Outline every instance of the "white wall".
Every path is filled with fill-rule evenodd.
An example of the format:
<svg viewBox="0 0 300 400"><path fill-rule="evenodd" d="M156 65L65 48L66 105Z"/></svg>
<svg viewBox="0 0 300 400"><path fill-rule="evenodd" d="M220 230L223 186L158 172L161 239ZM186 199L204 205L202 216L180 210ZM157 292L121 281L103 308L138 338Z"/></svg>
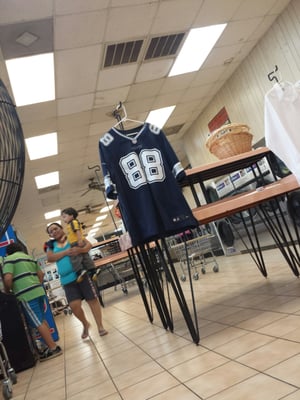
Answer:
<svg viewBox="0 0 300 400"><path fill-rule="evenodd" d="M186 134L183 139L185 149L192 167L216 161L216 157L210 154L205 145L208 132L208 123L220 110L224 105L232 122L245 123L250 126L254 143L264 137L264 95L274 84L268 80L268 73L274 70L276 64L279 68L278 77L285 81L294 82L300 80L300 0L292 0L281 16L274 23L267 33L222 88Z"/></svg>

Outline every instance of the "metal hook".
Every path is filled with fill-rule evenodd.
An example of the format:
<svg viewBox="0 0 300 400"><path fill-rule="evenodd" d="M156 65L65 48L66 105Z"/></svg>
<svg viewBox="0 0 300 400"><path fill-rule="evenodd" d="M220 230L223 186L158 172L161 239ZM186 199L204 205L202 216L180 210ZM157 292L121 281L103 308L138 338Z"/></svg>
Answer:
<svg viewBox="0 0 300 400"><path fill-rule="evenodd" d="M121 101L120 101L118 105L117 105L115 109L112 113L113 116L119 121L125 119L123 118L127 118L127 113L125 107ZM124 115L122 118L120 114L122 110Z"/></svg>
<svg viewBox="0 0 300 400"><path fill-rule="evenodd" d="M122 102L120 101L118 105L117 105L115 109L112 113L112 115L116 118L118 122L115 126L120 125L121 129L125 130L124 129L123 120L124 122L127 118L127 114L126 109ZM123 112L123 116L120 115L121 111Z"/></svg>
<svg viewBox="0 0 300 400"><path fill-rule="evenodd" d="M275 80L278 84L279 82L279 81L277 77L278 76L273 75L278 71L278 67L279 66L275 65L275 70L270 72L268 75L268 79L271 81Z"/></svg>
<svg viewBox="0 0 300 400"><path fill-rule="evenodd" d="M95 171L101 171L100 165L94 165L96 166L91 166L93 167L88 166L88 169L95 169Z"/></svg>

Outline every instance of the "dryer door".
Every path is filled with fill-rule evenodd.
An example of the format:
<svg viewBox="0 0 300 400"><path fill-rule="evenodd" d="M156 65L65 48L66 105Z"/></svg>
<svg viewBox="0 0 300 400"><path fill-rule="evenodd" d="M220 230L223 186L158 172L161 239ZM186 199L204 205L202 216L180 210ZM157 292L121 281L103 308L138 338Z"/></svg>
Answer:
<svg viewBox="0 0 300 400"><path fill-rule="evenodd" d="M221 220L218 224L217 228L218 230L219 235L223 243L228 247L232 247L234 243L234 235L230 225L227 221L223 220Z"/></svg>

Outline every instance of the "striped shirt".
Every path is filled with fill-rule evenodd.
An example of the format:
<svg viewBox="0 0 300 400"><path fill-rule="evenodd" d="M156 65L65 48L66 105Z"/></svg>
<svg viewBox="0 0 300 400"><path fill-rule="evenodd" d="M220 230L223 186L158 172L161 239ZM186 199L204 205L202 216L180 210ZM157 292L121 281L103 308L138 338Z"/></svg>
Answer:
<svg viewBox="0 0 300 400"><path fill-rule="evenodd" d="M16 252L8 256L4 259L3 270L3 274L10 273L13 275L13 282L12 291L20 300L29 301L36 298L44 295L45 293L43 286L42 286L38 277L37 272L40 268L36 261L31 258L30 256L25 253L21 252Z"/></svg>

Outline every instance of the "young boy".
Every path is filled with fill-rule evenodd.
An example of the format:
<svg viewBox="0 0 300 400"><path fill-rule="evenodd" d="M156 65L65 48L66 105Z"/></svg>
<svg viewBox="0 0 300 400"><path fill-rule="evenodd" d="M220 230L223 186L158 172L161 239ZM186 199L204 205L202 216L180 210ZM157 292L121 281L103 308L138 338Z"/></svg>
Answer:
<svg viewBox="0 0 300 400"><path fill-rule="evenodd" d="M5 288L7 292L13 292L14 294L21 303L28 324L33 328L37 329L47 346L40 356L40 361L44 361L62 354L62 349L55 342L52 337L49 326L46 319L45 310L46 295L42 284L43 282L44 273L36 261L31 258L28 254L24 253L22 246L17 243L12 243L7 246L6 251L7 255L4 260L3 271Z"/></svg>
<svg viewBox="0 0 300 400"><path fill-rule="evenodd" d="M81 224L77 219L78 213L74 208L67 208L62 211L61 215L62 219L67 225L67 234L68 240L71 246L72 247L76 246L83 247L85 241ZM95 279L95 266L91 258L88 253L84 253L76 256L71 256L71 260L74 271L78 274L77 282L81 282L88 271L93 272L93 276L92 279Z"/></svg>

